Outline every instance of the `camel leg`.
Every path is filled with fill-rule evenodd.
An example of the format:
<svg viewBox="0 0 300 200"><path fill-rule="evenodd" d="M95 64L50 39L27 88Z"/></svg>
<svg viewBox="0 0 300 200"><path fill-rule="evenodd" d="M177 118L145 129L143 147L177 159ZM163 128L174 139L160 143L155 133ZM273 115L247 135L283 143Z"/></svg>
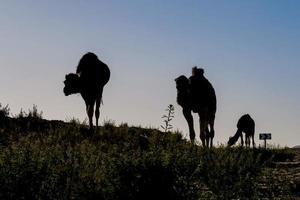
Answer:
<svg viewBox="0 0 300 200"><path fill-rule="evenodd" d="M100 115L100 108L102 96L98 96L100 97L97 97L96 102L96 108L95 112L96 122L96 128L98 128L98 122Z"/></svg>
<svg viewBox="0 0 300 200"><path fill-rule="evenodd" d="M241 141L241 145L243 148L244 145L243 134L242 132L240 136Z"/></svg>
<svg viewBox="0 0 300 200"><path fill-rule="evenodd" d="M254 135L252 135L252 147L255 148L255 146Z"/></svg>
<svg viewBox="0 0 300 200"><path fill-rule="evenodd" d="M202 144L205 148L206 144L206 143L205 140L206 142L205 129L205 125L203 124L205 124L200 118L200 138L202 142Z"/></svg>
<svg viewBox="0 0 300 200"><path fill-rule="evenodd" d="M214 125L214 119L213 117L210 121L210 130L209 134L210 138L210 147L213 147L213 139L215 134Z"/></svg>
<svg viewBox="0 0 300 200"><path fill-rule="evenodd" d="M208 126L205 112L204 114L202 113L201 115L199 112L199 116L200 130L200 138L202 142L202 144L204 147L208 146L208 142L209 138L207 137L208 135L206 131L206 130Z"/></svg>
<svg viewBox="0 0 300 200"><path fill-rule="evenodd" d="M183 109L183 114L188 124L190 137L191 142L194 143L195 137L195 133L193 123L193 118L191 112L191 110L189 109Z"/></svg>
<svg viewBox="0 0 300 200"><path fill-rule="evenodd" d="M248 136L248 146L250 149L251 140L251 136Z"/></svg>
<svg viewBox="0 0 300 200"><path fill-rule="evenodd" d="M255 148L255 143L254 138L255 130L254 126L252 127L251 128L249 136L250 137L252 138L252 147ZM249 144L249 146L250 146L250 145Z"/></svg>
<svg viewBox="0 0 300 200"><path fill-rule="evenodd" d="M206 144L209 148L210 142L210 135L209 126L208 125L210 124L207 124L205 131L206 139Z"/></svg>
<svg viewBox="0 0 300 200"><path fill-rule="evenodd" d="M246 133L246 147L249 147L250 145L250 138Z"/></svg>
<svg viewBox="0 0 300 200"><path fill-rule="evenodd" d="M89 120L89 124L90 130L93 130L93 121L94 107L94 103L90 104L87 104L86 109Z"/></svg>
<svg viewBox="0 0 300 200"><path fill-rule="evenodd" d="M209 147L210 141L210 139L208 127L208 123L206 123L206 127L207 127L205 130L205 138L206 146Z"/></svg>

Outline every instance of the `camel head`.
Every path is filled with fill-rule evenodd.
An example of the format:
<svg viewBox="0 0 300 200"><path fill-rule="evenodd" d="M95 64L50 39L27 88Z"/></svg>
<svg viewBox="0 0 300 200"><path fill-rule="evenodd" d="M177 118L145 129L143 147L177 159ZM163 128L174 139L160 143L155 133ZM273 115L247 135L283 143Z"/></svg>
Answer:
<svg viewBox="0 0 300 200"><path fill-rule="evenodd" d="M180 91L184 91L188 89L189 85L189 81L187 77L183 75L179 76L179 77L175 79L176 85L177 90Z"/></svg>
<svg viewBox="0 0 300 200"><path fill-rule="evenodd" d="M229 139L227 143L227 144L229 147L235 144L236 143L238 138L233 137L229 137Z"/></svg>
<svg viewBox="0 0 300 200"><path fill-rule="evenodd" d="M65 86L63 90L65 95L66 96L77 93L81 92L80 91L80 87L79 76L77 74L71 73L69 75L68 73L65 77L66 80L64 82Z"/></svg>

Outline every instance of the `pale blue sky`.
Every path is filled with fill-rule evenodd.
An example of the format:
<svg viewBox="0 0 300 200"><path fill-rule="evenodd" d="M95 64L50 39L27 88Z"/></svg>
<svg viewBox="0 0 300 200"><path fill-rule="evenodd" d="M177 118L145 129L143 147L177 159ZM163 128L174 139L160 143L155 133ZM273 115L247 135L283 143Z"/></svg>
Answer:
<svg viewBox="0 0 300 200"><path fill-rule="evenodd" d="M205 70L205 75L215 87L218 102L215 143L225 143L230 135L235 132L238 118L245 113L249 113L256 121L256 140L258 144L258 132L271 132L273 136L272 143L292 146L300 143L299 129L300 119L300 96L299 92L300 80L299 56L300 48L300 2L295 0L276 1L270 0L235 1L204 1L152 0L62 1L18 1L1 1L0 10L0 103L10 105L12 113L18 113L22 107L26 110L36 104L44 113L44 118L65 120L74 117L84 120L86 117L84 103L79 95L65 97L62 91L64 75L74 71L81 56L88 51L96 53L101 60L109 65L112 73L111 78L104 91L104 105L101 110L101 123L105 119L112 119L117 123L126 122L131 125L159 127L164 110L170 103L175 105L176 113L173 122L174 127L182 131L184 135L188 134L187 125L181 113L181 109L176 103L176 92L174 79L182 74L189 76L194 65L202 66ZM195 125L198 131L198 118Z"/></svg>

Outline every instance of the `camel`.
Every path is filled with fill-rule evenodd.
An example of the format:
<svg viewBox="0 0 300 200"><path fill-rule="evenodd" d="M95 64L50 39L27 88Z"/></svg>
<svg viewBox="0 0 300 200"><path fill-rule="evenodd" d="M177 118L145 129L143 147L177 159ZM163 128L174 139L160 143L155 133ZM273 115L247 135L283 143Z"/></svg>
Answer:
<svg viewBox="0 0 300 200"><path fill-rule="evenodd" d="M177 103L182 107L182 111L185 118L188 124L189 130L189 134L191 142L194 143L195 138L195 134L193 120L192 112L198 113L199 117L200 129L200 137L203 146L209 147L213 147L213 140L215 132L214 129L214 123L216 110L216 106L217 102L214 88L211 84L204 76L204 69L195 67L192 70L192 75L188 80L186 76L182 75L175 79L177 91Z"/></svg>
<svg viewBox="0 0 300 200"><path fill-rule="evenodd" d="M241 140L241 144L243 147L244 143L243 138L243 133L245 133L245 139L246 147L250 147L250 138L252 138L252 146L254 149L255 145L254 139L255 127L255 123L254 121L249 114L245 114L238 120L237 127L237 131L234 136L229 138L228 145L229 146L230 146L234 145L237 141L240 136Z"/></svg>
<svg viewBox="0 0 300 200"><path fill-rule="evenodd" d="M86 110L89 120L89 124L90 130L93 130L93 123L94 107L96 103L95 111L96 123L96 127L98 127L98 122L100 115L100 105L102 101L103 88L106 85L110 78L110 71L107 65L98 59L98 58L94 53L88 52L81 58L77 67L76 74L72 73L66 75L64 83L65 84L64 91L65 95L68 96L72 94L80 93L85 102L86 106Z"/></svg>

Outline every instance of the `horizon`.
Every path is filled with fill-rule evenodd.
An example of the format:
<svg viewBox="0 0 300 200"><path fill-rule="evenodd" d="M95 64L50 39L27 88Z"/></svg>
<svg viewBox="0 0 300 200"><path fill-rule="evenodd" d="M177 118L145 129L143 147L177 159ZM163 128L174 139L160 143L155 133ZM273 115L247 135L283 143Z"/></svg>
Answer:
<svg viewBox="0 0 300 200"><path fill-rule="evenodd" d="M169 104L175 105L175 118L171 122L175 130L180 130L184 136L188 136L187 124L181 112L181 108L176 102L176 89L174 79L181 75L189 77L193 66L203 67L205 71L204 75L214 86L217 98L217 106L214 144L227 143L229 136L234 136L238 119L244 114L249 113L256 122L255 139L257 146L263 142L258 139L259 133L268 132L272 133L272 139L269 144L293 147L300 144L299 130L297 126L300 118L299 69L300 58L297 54L300 50L300 18L298 14L300 2L290 1L279 2L254 0L250 2L232 1L214 3L210 1L123 1L55 2L37 2L28 0L23 2L11 1L2 3L0 15L1 31L0 67L1 71L0 86L1 90L0 101L2 105L9 105L12 114L17 114L22 109L26 111L34 104L42 111L45 119L67 120L75 117L82 121L87 118L84 102L80 95L64 96L63 91L65 74L75 72L78 63L83 54L90 51L95 53L99 59L108 65L111 71L111 79L104 88L103 97L103 104L100 109L100 125L106 120L114 120L117 125L123 122L130 125L159 128L162 123L161 118ZM197 141L199 141L199 130L198 119L194 113L194 123Z"/></svg>

